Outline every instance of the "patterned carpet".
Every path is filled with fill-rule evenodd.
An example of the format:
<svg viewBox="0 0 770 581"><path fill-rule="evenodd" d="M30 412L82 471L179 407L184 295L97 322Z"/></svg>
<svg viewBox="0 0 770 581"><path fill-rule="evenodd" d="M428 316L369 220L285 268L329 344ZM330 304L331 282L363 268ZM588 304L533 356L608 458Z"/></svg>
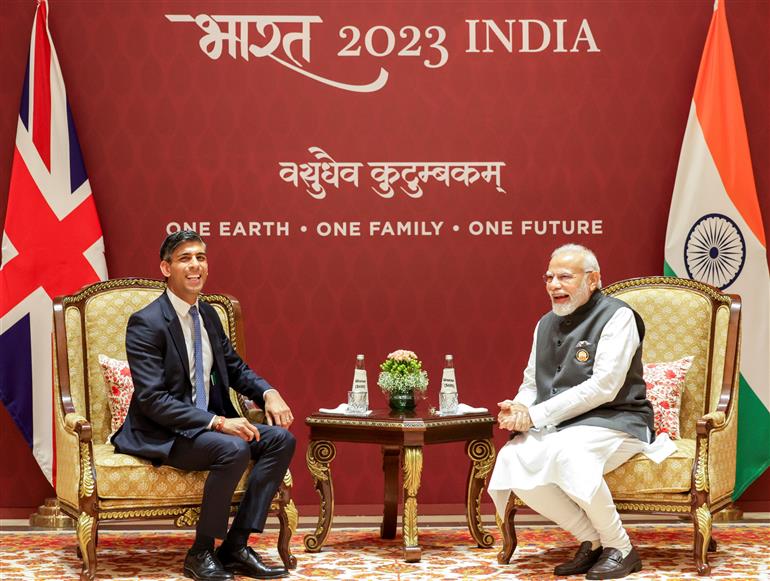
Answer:
<svg viewBox="0 0 770 581"><path fill-rule="evenodd" d="M332 529L322 553L305 554L299 533L292 541L292 547L298 559L298 566L291 579L421 580L494 578L536 580L553 578L553 566L571 557L574 547L567 534L553 527L529 526L518 529L519 546L509 566L496 565L496 549L474 549L469 532L445 528L422 528L420 534L423 556L421 563L409 564L401 561L400 541L381 541L375 529ZM99 543L99 580L182 580L181 565L192 538L192 532L102 531ZM0 537L0 580L62 580L77 579L80 565L75 553L75 537L73 532L1 532ZM644 562L644 570L627 579L697 579L691 555L692 527L688 524L657 524L653 525L629 525L629 533ZM770 579L770 525L718 525L714 534L720 548L710 556L714 574L711 579ZM259 538L256 547L268 561L278 562L274 531Z"/></svg>

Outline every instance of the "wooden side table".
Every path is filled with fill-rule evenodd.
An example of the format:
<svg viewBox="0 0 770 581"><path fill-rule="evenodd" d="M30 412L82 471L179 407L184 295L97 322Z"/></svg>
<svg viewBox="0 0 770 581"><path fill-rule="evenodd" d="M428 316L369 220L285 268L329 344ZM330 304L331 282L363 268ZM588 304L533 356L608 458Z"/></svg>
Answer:
<svg viewBox="0 0 770 581"><path fill-rule="evenodd" d="M467 482L466 515L469 531L480 548L492 547L494 537L483 528L480 510L481 498L496 457L492 436L495 418L488 413L481 413L442 417L418 410L413 412L392 412L388 410L374 410L369 416L357 416L317 413L305 418L310 430L310 441L306 456L307 465L320 497L319 517L315 531L303 537L306 551L317 552L321 550L332 524L334 508L334 496L330 464L336 456L335 442L348 442L378 444L382 447L385 484L383 519L380 532L383 539L395 539L399 493L399 469L403 470L403 539L404 561L417 563L421 558L417 522L417 496L421 480L423 460L423 446L428 445L464 441L466 452L471 461Z"/></svg>

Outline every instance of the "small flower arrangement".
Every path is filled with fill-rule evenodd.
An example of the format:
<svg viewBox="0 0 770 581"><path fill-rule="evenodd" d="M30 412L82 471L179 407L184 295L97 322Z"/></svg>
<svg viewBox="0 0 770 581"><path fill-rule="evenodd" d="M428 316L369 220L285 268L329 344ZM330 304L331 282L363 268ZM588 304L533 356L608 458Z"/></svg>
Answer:
<svg viewBox="0 0 770 581"><path fill-rule="evenodd" d="M377 382L382 391L391 395L400 394L406 394L425 391L429 383L427 374L422 368L422 364L414 352L407 350L398 350L389 354L384 362L380 365L381 371Z"/></svg>

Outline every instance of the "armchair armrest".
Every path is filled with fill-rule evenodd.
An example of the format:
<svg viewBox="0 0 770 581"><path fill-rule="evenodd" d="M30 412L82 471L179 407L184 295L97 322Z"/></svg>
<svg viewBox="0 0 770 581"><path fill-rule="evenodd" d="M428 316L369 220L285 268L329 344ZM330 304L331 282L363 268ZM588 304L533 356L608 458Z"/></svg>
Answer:
<svg viewBox="0 0 770 581"><path fill-rule="evenodd" d="M64 418L64 424L66 431L78 435L80 442L87 442L92 440L92 430L91 425L85 417L75 412L71 412L66 414Z"/></svg>
<svg viewBox="0 0 770 581"><path fill-rule="evenodd" d="M234 390L230 389L230 399L238 413L253 423L258 424L265 424L265 414L263 410L256 405L253 401L238 393Z"/></svg>
<svg viewBox="0 0 770 581"><path fill-rule="evenodd" d="M728 416L733 416L735 407L733 403L737 398L737 393L739 382L741 333L741 298L736 295L729 295L731 300L730 306L724 365L722 374L719 398L716 407L716 412L723 412Z"/></svg>
<svg viewBox="0 0 770 581"><path fill-rule="evenodd" d="M698 435L707 436L710 431L723 428L727 421L727 417L724 411L714 411L716 412L711 412L705 415L696 422L696 431Z"/></svg>
<svg viewBox="0 0 770 581"><path fill-rule="evenodd" d="M248 419L252 422L262 424L266 423L266 416L265 412L250 400L245 400L244 406L245 416Z"/></svg>
<svg viewBox="0 0 770 581"><path fill-rule="evenodd" d="M73 412L65 415L63 421L57 422L57 436L56 440L57 456L57 469L56 492L60 502L67 504L73 509L82 510L84 499L93 502L94 496L95 468L93 464L92 432L91 425L85 417Z"/></svg>
<svg viewBox="0 0 770 581"><path fill-rule="evenodd" d="M709 499L709 505L727 496L731 496L734 489L737 439L737 413L728 415L721 411L715 411L705 415L697 421L696 430L697 434L696 443L696 462L694 468L694 481L696 485L696 490L703 494L707 494Z"/></svg>

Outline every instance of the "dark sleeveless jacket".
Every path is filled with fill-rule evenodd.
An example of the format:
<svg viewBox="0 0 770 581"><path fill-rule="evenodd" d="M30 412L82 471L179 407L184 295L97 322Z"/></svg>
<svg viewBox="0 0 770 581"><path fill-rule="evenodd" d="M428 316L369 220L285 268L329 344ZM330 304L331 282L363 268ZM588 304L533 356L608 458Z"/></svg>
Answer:
<svg viewBox="0 0 770 581"><path fill-rule="evenodd" d="M625 302L607 296L597 289L586 303L567 316L558 316L551 311L540 320L537 334L536 351L536 375L537 397L536 403L540 403L587 380L592 376L597 346L603 329L618 309L624 307L630 308ZM652 406L646 398L646 385L643 378L642 353L642 342L645 331L641 317L632 308L641 342L633 357L623 385L614 399L578 416L561 422L556 429L577 425L589 425L609 428L625 432L642 441L650 442L654 439L653 416Z"/></svg>

